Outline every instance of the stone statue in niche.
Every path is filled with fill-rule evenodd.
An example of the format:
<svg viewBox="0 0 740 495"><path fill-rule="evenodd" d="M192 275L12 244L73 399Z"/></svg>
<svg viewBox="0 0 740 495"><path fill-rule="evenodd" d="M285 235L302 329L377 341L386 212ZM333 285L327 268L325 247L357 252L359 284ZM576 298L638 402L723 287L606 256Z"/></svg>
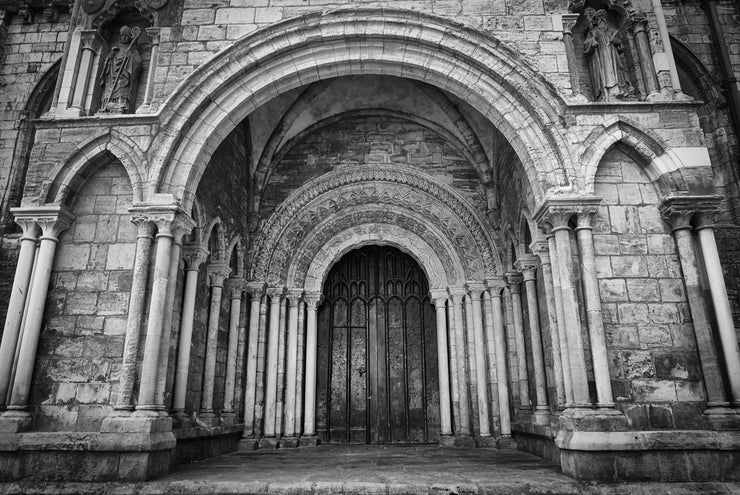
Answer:
<svg viewBox="0 0 740 495"><path fill-rule="evenodd" d="M624 62L624 50L619 31L609 25L607 13L604 9L598 10L588 7L584 13L588 22L588 29L584 43L584 50L588 59L592 81L595 101L609 101L620 99L630 98L634 96L634 89L630 81L629 75Z"/></svg>
<svg viewBox="0 0 740 495"><path fill-rule="evenodd" d="M129 113L133 104L138 84L138 79L142 64L142 60L137 47L137 43L141 33L140 28L136 27L123 26L120 31L119 44L112 48L105 61L102 74L101 86L103 87L103 95L101 105L101 112L114 113Z"/></svg>

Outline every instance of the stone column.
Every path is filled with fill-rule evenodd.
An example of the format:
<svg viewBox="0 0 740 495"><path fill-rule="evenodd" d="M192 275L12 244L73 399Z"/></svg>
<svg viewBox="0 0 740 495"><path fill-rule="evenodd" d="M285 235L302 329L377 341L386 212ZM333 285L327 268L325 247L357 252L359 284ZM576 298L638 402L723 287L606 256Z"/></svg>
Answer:
<svg viewBox="0 0 740 495"><path fill-rule="evenodd" d="M285 413L285 429L284 434L286 438L281 441L281 446L292 447L297 446L295 417L296 401L296 392L298 328L298 307L303 291L302 289L290 289L288 292L289 306L286 362L285 397L284 409Z"/></svg>
<svg viewBox="0 0 740 495"><path fill-rule="evenodd" d="M457 377L460 418L458 429L455 433L459 436L470 436L469 404L466 372L465 343L465 330L463 314L463 307L465 292L464 288L460 287L450 287L449 289L452 305L452 309L456 359L457 368L453 372Z"/></svg>
<svg viewBox="0 0 740 495"><path fill-rule="evenodd" d="M264 437L265 395L265 375L267 367L267 341L269 329L268 314L270 306L266 290L260 308L258 330L257 359L255 401L257 405L255 409L254 427L256 437Z"/></svg>
<svg viewBox="0 0 740 495"><path fill-rule="evenodd" d="M152 45L146 84L144 99L140 108L136 110L136 113L148 113L154 110L151 105L154 86L160 40L160 27L151 27L145 29L148 36L149 36Z"/></svg>
<svg viewBox="0 0 740 495"><path fill-rule="evenodd" d="M255 433L254 429L255 423L255 409L257 386L257 369L259 325L261 302L264 291L264 284L251 282L246 287L250 300L249 331L247 349L247 362L244 397L244 424L243 441L255 438ZM247 450L247 449L240 446L240 450ZM253 448L253 442L250 442L251 448Z"/></svg>
<svg viewBox="0 0 740 495"><path fill-rule="evenodd" d="M719 332L721 347L724 356L733 407L740 408L740 351L739 347L726 287L713 229L713 219L711 214L701 213L698 219L697 225L698 236L714 308L715 315Z"/></svg>
<svg viewBox="0 0 740 495"><path fill-rule="evenodd" d="M131 293L129 303L127 323L119 385L118 400L115 408L120 411L130 411L134 410L133 394L138 358L141 324L143 318L149 266L153 236L155 225L145 216L140 216L132 212L132 222L137 226L138 232L132 279Z"/></svg>
<svg viewBox="0 0 740 495"><path fill-rule="evenodd" d="M585 101L585 98L582 94L580 79L578 59L576 55L573 39L572 30L580 15L576 13L574 14L562 14L563 30L563 41L565 48L569 72L572 91L574 96L578 96Z"/></svg>
<svg viewBox="0 0 740 495"><path fill-rule="evenodd" d="M161 409L156 400L156 391L158 368L158 363L168 294L170 265L174 232L179 228L180 218L188 218L176 209L168 206L149 210L150 217L157 227L157 242L145 345L143 358L138 400L135 414L139 416L154 417L159 415L157 411Z"/></svg>
<svg viewBox="0 0 740 495"><path fill-rule="evenodd" d="M230 269L223 260L211 261L208 267L209 286L211 290L210 309L209 313L203 383L202 388L201 405L198 417L198 422L206 426L217 426L219 421L213 409L213 396L214 392L218 337L222 295L224 280L230 274Z"/></svg>
<svg viewBox="0 0 740 495"><path fill-rule="evenodd" d="M542 269L542 280L544 287L547 310L547 321L552 349L553 363L553 373L555 380L557 405L561 406L565 404L565 391L558 324L558 312L556 306L551 260L547 241L536 241L531 244L530 248L539 258Z"/></svg>
<svg viewBox="0 0 740 495"><path fill-rule="evenodd" d="M557 336L559 343L559 354L561 358L563 377L563 383L565 399L564 404L567 408L574 402L573 393L573 389L571 377L570 360L568 350L567 333L562 294L562 290L560 282L560 273L558 256L556 246L554 233L549 232L546 237L548 244L548 249L552 265L553 279L554 300L557 318Z"/></svg>
<svg viewBox="0 0 740 495"><path fill-rule="evenodd" d="M475 346L474 353L476 365L476 377L477 387L480 437L491 437L489 406L486 373L485 345L483 329L482 295L485 290L485 285L481 283L479 284L468 284L468 297L470 297L472 304L473 330L475 342Z"/></svg>
<svg viewBox="0 0 740 495"><path fill-rule="evenodd" d="M295 410L295 430L296 436L300 436L303 422L303 384L305 365L305 331L306 327L305 323L306 307L305 302L301 299L298 309L297 355L296 389Z"/></svg>
<svg viewBox="0 0 740 495"><path fill-rule="evenodd" d="M276 435L276 424L278 357L279 349L279 329L281 307L284 293L284 288L269 288L267 292L270 299L270 315L267 356L265 396L264 405L264 436L274 438Z"/></svg>
<svg viewBox="0 0 740 495"><path fill-rule="evenodd" d="M186 246L184 251L185 269L186 273L185 278L183 306L182 306L174 389L173 408L176 417L182 424L187 418L185 411L189 370L195 302L200 265L206 260L208 252L204 249L197 245Z"/></svg>
<svg viewBox="0 0 740 495"><path fill-rule="evenodd" d="M304 300L306 304L306 349L305 372L305 398L304 421L304 435L301 443L312 441L315 443L315 405L316 383L317 328L317 308L321 301L322 297L321 293L315 292L307 292L304 296Z"/></svg>
<svg viewBox="0 0 740 495"><path fill-rule="evenodd" d="M648 33L648 22L646 17L642 14L637 16L632 19L632 28L634 35L635 44L637 45L639 61L641 68L647 96L653 95L659 92L658 82L653 60Z"/></svg>
<svg viewBox="0 0 740 495"><path fill-rule="evenodd" d="M237 351L239 335L239 327L241 312L241 298L246 286L246 280L241 277L234 277L227 280L230 303L229 338L228 339L226 372L224 390L224 401L222 415L222 420L227 424L233 424L235 420L234 399L236 376L236 371Z"/></svg>
<svg viewBox="0 0 740 495"><path fill-rule="evenodd" d="M473 317L472 301L469 294L466 293L464 300L464 317L465 333L467 364L466 376L467 382L469 402L469 412L471 419L471 435L477 435L479 426L475 423L481 419L478 413L478 398L476 372L476 356Z"/></svg>
<svg viewBox="0 0 740 495"><path fill-rule="evenodd" d="M691 220L696 211L696 201L682 201L678 198L670 198L660 207L664 218L671 226L681 265L688 303L691 314L693 326L707 394L707 408L704 414L717 415L735 414L733 410L729 409L730 404L725 394L724 380L720 371L710 322L701 286L699 268L692 237L692 231Z"/></svg>
<svg viewBox="0 0 740 495"><path fill-rule="evenodd" d="M26 303L26 317L20 332L20 343L16 368L10 399L6 411L0 418L0 431L20 431L30 426L31 416L28 410L28 403L34 366L52 268L59 235L73 222L73 216L66 208L59 206L51 207L19 208L12 211L18 217L24 216L29 222L34 222L40 226L41 232L33 276L29 290L29 297ZM31 251L27 248L26 255Z"/></svg>
<svg viewBox="0 0 740 495"><path fill-rule="evenodd" d="M528 372L526 358L526 347L525 349L521 296L521 285L523 278L520 273L512 272L506 273L506 281L509 287L511 293L513 322L517 359L519 379L520 409L527 411L531 409L531 403L529 395Z"/></svg>
<svg viewBox="0 0 740 495"><path fill-rule="evenodd" d="M530 254L524 254L516 261L516 268L522 273L526 291L530 339L534 372L536 397L535 422L545 424L549 424L549 409L547 397L544 357L543 353L539 317L539 311L536 280L537 261L535 256Z"/></svg>
<svg viewBox="0 0 740 495"><path fill-rule="evenodd" d="M596 205L601 202L600 198L578 212L576 232L580 257L583 291L591 348L591 352L597 398L597 406L611 408L615 407L612 391L608 360L606 338L602 316L601 299L596 272L592 222L593 217L596 212Z"/></svg>
<svg viewBox="0 0 740 495"><path fill-rule="evenodd" d="M278 338L278 360L277 383L276 407L275 432L275 436L280 437L283 432L285 385L286 353L288 300L286 293L280 306L280 314Z"/></svg>
<svg viewBox="0 0 740 495"><path fill-rule="evenodd" d="M538 213L537 218L539 224L545 223L552 227L555 238L562 298L565 328L567 336L567 351L569 360L573 393L573 402L570 407L591 407L589 394L579 304L575 285L576 281L571 248L571 230L569 226L569 222L577 205L583 198L563 198L563 200L548 200Z"/></svg>
<svg viewBox="0 0 740 495"><path fill-rule="evenodd" d="M511 425L509 399L507 366L506 361L506 339L503 321L502 300L501 292L503 285L503 281L497 280L487 282L489 294L492 306L492 314L493 318L492 325L493 337L495 341L496 370L497 378L497 390L499 405L499 411L502 437L507 438L511 438Z"/></svg>
<svg viewBox="0 0 740 495"><path fill-rule="evenodd" d="M0 342L0 409L4 409L9 389L17 345L20 335L21 326L33 269L40 231L35 219L21 216L21 214L16 214L15 221L21 227L23 232L20 241L20 249L15 271L2 338ZM4 24L0 24L4 29Z"/></svg>
<svg viewBox="0 0 740 495"><path fill-rule="evenodd" d="M434 303L436 315L437 349L439 385L440 419L440 434L444 437L448 437L452 435L452 426L450 404L449 366L447 340L447 320L446 311L447 293L443 290L434 290L430 292L430 296ZM449 441L443 438L440 443L449 443Z"/></svg>

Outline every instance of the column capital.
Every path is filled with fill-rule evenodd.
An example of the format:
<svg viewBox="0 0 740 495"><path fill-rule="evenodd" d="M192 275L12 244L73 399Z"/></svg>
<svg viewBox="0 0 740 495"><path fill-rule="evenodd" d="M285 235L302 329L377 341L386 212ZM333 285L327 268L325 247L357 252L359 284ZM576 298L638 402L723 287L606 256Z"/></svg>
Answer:
<svg viewBox="0 0 740 495"><path fill-rule="evenodd" d="M714 215L719 212L719 207L722 197L717 195L676 195L667 197L661 204L659 208L662 216L665 221L671 225L673 230L690 229L692 220L696 217L699 224L698 228L707 227L713 223Z"/></svg>
<svg viewBox="0 0 740 495"><path fill-rule="evenodd" d="M229 276L231 270L225 262L219 260L212 262L210 262L207 268L207 274L209 281L209 285L212 287L223 287L224 279Z"/></svg>
<svg viewBox="0 0 740 495"><path fill-rule="evenodd" d="M486 288L485 284L482 282L469 282L465 285L468 291L472 298L480 298L483 292L485 292Z"/></svg>
<svg viewBox="0 0 740 495"><path fill-rule="evenodd" d="M270 297L273 304L282 299L285 293L285 287L268 287L266 290L267 295Z"/></svg>
<svg viewBox="0 0 740 495"><path fill-rule="evenodd" d="M538 257L542 266L551 264L549 249L549 245L548 240L543 239L533 241L530 245L530 249L534 255Z"/></svg>
<svg viewBox="0 0 740 495"><path fill-rule="evenodd" d="M131 216L131 222L137 226L137 238L152 238L154 231L155 225L148 219L143 217L135 216Z"/></svg>
<svg viewBox="0 0 740 495"><path fill-rule="evenodd" d="M226 280L226 286L229 293L229 299L240 299L243 292L245 292L247 283L243 277L232 277Z"/></svg>
<svg viewBox="0 0 740 495"><path fill-rule="evenodd" d="M523 281L523 275L518 272L507 272L505 275L505 279L507 284L509 288L513 294L521 294L521 284Z"/></svg>
<svg viewBox="0 0 740 495"><path fill-rule="evenodd" d="M286 292L286 296L289 301L289 305L292 307L297 306L299 302L302 298L304 293L304 289L289 288Z"/></svg>
<svg viewBox="0 0 740 495"><path fill-rule="evenodd" d="M194 228L195 223L189 215L177 205L173 204L165 205L158 205L138 204L129 209L133 221L147 220L152 222L157 227L158 231L157 236L164 236L176 238L190 232Z"/></svg>
<svg viewBox="0 0 740 495"><path fill-rule="evenodd" d="M436 307L438 300L441 300L441 304L445 303L448 297L448 293L446 289L431 289L429 294Z"/></svg>
<svg viewBox="0 0 740 495"><path fill-rule="evenodd" d="M47 206L25 207L11 208L10 211L14 216L15 222L22 226L20 222L28 223L32 222L38 225L41 230L41 238L57 241L60 234L69 227L74 220L74 216L66 206L59 205Z"/></svg>
<svg viewBox="0 0 740 495"><path fill-rule="evenodd" d="M264 295L266 286L265 282L252 282L247 282L245 290L246 290L252 300L259 299Z"/></svg>
<svg viewBox="0 0 740 495"><path fill-rule="evenodd" d="M305 292L303 299L306 304L307 309L312 310L316 310L318 306L323 302L324 298L323 294L320 292Z"/></svg>
<svg viewBox="0 0 740 495"><path fill-rule="evenodd" d="M486 286L490 296L493 297L501 297L501 291L506 285L505 281L503 277L499 278L492 278L486 279Z"/></svg>
<svg viewBox="0 0 740 495"><path fill-rule="evenodd" d="M597 207L601 203L602 199L594 196L565 196L561 197L551 196L544 200L534 217L535 221L540 228L547 233L553 230L567 227L573 215L593 214L597 211Z"/></svg>
<svg viewBox="0 0 740 495"><path fill-rule="evenodd" d="M40 229L35 219L28 217L15 217L14 219L15 223L21 227L22 231L21 241L26 240L38 241L38 237L40 236Z"/></svg>
<svg viewBox="0 0 740 495"><path fill-rule="evenodd" d="M533 254L529 254L527 253L520 256L517 260L514 265L517 270L522 273L523 279L525 281L532 280L536 280L536 270L538 266L538 262L537 257Z"/></svg>
<svg viewBox="0 0 740 495"><path fill-rule="evenodd" d="M566 34L572 34L572 30L581 15L577 13L568 13L566 14L562 14L563 32Z"/></svg>
<svg viewBox="0 0 740 495"><path fill-rule="evenodd" d="M632 13L629 19L629 26L633 31L635 33L643 32L647 32L649 26L647 16L643 13Z"/></svg>
<svg viewBox="0 0 740 495"><path fill-rule="evenodd" d="M186 270L191 271L197 271L202 263L206 261L209 253L207 250L196 244L192 244L184 246L182 255L186 265Z"/></svg>
<svg viewBox="0 0 740 495"><path fill-rule="evenodd" d="M448 292L453 303L453 304L458 305L462 303L464 297L467 293L465 287L461 286L452 286L448 288Z"/></svg>
<svg viewBox="0 0 740 495"><path fill-rule="evenodd" d="M149 27L144 29L150 39L153 45L158 45L160 42L160 28L158 27Z"/></svg>

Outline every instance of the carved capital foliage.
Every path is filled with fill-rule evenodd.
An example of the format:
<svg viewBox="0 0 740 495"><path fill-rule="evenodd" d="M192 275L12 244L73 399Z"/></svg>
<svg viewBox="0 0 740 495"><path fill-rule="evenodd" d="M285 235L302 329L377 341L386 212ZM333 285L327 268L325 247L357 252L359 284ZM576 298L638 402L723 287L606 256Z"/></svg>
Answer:
<svg viewBox="0 0 740 495"><path fill-rule="evenodd" d="M532 254L523 254L515 263L515 268L522 273L523 279L524 281L536 279L536 270L538 266L538 261L536 256Z"/></svg>
<svg viewBox="0 0 740 495"><path fill-rule="evenodd" d="M550 264L551 262L549 252L549 243L545 240L539 240L533 241L530 245L530 249L539 259L542 265Z"/></svg>
<svg viewBox="0 0 740 495"><path fill-rule="evenodd" d="M183 249L183 253L182 255L186 265L186 270L198 270L201 264L206 261L209 254L207 250L198 245L193 244L191 245L186 245Z"/></svg>
<svg viewBox="0 0 740 495"><path fill-rule="evenodd" d="M207 268L207 274L209 281L209 285L212 287L223 287L225 278L229 276L231 269L225 263L220 261L216 261L209 264Z"/></svg>
<svg viewBox="0 0 740 495"><path fill-rule="evenodd" d="M302 298L304 293L303 289L297 289L291 288L286 291L286 296L289 301L289 305L292 307L297 306L299 302Z"/></svg>
<svg viewBox="0 0 740 495"><path fill-rule="evenodd" d="M256 300L260 300L265 293L265 284L261 282L247 282L246 287L246 291L249 295L252 301Z"/></svg>
<svg viewBox="0 0 740 495"><path fill-rule="evenodd" d="M471 282L466 284L468 292L473 299L479 299L483 293L486 289L485 283L480 282Z"/></svg>
<svg viewBox="0 0 740 495"><path fill-rule="evenodd" d="M430 291L430 297L434 303L435 308L445 307L448 296L448 292L443 289L435 289Z"/></svg>
<svg viewBox="0 0 740 495"><path fill-rule="evenodd" d="M184 236L194 228L195 223L186 212L176 205L137 205L129 209L133 219L134 217L138 221L147 220L153 223L157 228L157 236L164 236L176 238Z"/></svg>
<svg viewBox="0 0 740 495"><path fill-rule="evenodd" d="M28 207L10 208L16 222L24 228L33 229L32 224L37 225L41 231L41 239L48 239L56 241L59 235L71 225L74 220L73 214L64 206L42 206L38 207Z"/></svg>
<svg viewBox="0 0 740 495"><path fill-rule="evenodd" d="M323 294L319 292L306 292L303 297L303 299L306 304L307 309L315 311L319 305L320 305L324 298Z"/></svg>
<svg viewBox="0 0 740 495"><path fill-rule="evenodd" d="M462 304L464 298L467 293L465 287L459 286L453 286L448 288L449 294L453 304L458 305Z"/></svg>
<svg viewBox="0 0 740 495"><path fill-rule="evenodd" d="M242 295L246 289L247 281L242 277L235 277L229 278L226 282L226 287L229 293L230 299L240 299Z"/></svg>
<svg viewBox="0 0 740 495"><path fill-rule="evenodd" d="M580 16L579 14L575 13L568 14L562 14L563 29L564 34L572 34L572 29L576 24Z"/></svg>
<svg viewBox="0 0 740 495"><path fill-rule="evenodd" d="M507 284L509 288L513 294L519 294L521 291L521 283L523 282L524 278L522 274L517 272L507 272L505 275L505 279Z"/></svg>
<svg viewBox="0 0 740 495"><path fill-rule="evenodd" d="M269 271L288 266L300 242L329 215L363 204L390 204L403 207L425 217L429 225L444 232L447 238L459 245L464 261L480 265L488 276L496 273L496 265L491 240L486 232L485 222L466 201L448 187L432 178L413 170L385 167L353 167L344 170L332 172L311 181L295 193L270 217L255 244L255 259L250 276L251 280L267 279Z"/></svg>
<svg viewBox="0 0 740 495"><path fill-rule="evenodd" d="M272 305L280 304L281 303L285 293L285 287L267 287L266 293L270 298Z"/></svg>
<svg viewBox="0 0 740 495"><path fill-rule="evenodd" d="M700 226L704 226L711 225L714 221L714 217L719 211L720 204L722 197L717 195L695 196L684 195L686 196L671 196L666 198L659 207L663 219L672 226L673 230L686 229L692 228L692 221Z"/></svg>
<svg viewBox="0 0 740 495"><path fill-rule="evenodd" d="M547 233L554 229L566 227L574 215L594 215L598 210L598 206L601 202L601 198L590 196L571 196L567 197L550 197L545 200L536 213L534 218L539 227Z"/></svg>
<svg viewBox="0 0 740 495"><path fill-rule="evenodd" d="M491 297L500 298L502 289L507 285L503 277L500 278L492 278L486 280L486 286L489 293Z"/></svg>

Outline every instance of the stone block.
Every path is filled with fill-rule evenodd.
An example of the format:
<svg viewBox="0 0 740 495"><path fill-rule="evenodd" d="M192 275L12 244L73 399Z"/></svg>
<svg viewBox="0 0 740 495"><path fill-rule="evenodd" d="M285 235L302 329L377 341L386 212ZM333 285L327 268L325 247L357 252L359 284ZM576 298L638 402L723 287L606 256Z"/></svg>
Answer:
<svg viewBox="0 0 740 495"><path fill-rule="evenodd" d="M659 279L660 295L663 302L682 302L686 301L686 298L684 290L684 283L682 279Z"/></svg>
<svg viewBox="0 0 740 495"><path fill-rule="evenodd" d="M638 329L641 345L649 347L669 347L673 345L671 327L670 325L642 324L638 324Z"/></svg>
<svg viewBox="0 0 740 495"><path fill-rule="evenodd" d="M620 237L612 234L594 234L594 242L595 254L599 256L619 255L620 251L619 247L620 241Z"/></svg>
<svg viewBox="0 0 740 495"><path fill-rule="evenodd" d="M94 240L95 236L98 217L97 215L82 215L75 219L73 232L72 241L76 243L85 242L90 242Z"/></svg>
<svg viewBox="0 0 740 495"><path fill-rule="evenodd" d="M674 381L658 380L645 380L635 379L632 384L632 394L636 402L672 402L678 400Z"/></svg>
<svg viewBox="0 0 740 495"><path fill-rule="evenodd" d="M95 236L95 242L108 243L116 241L118 228L118 217L115 215L98 215L97 220Z"/></svg>
<svg viewBox="0 0 740 495"><path fill-rule="evenodd" d="M626 286L630 302L636 302L655 301L660 299L659 285L657 281L653 279L648 279L641 278L637 279L628 279L626 282ZM650 305L647 309L650 310Z"/></svg>
<svg viewBox="0 0 740 495"><path fill-rule="evenodd" d="M700 380L702 376L700 364L697 353L687 351L671 350L653 351L656 371L656 377L662 379L685 380Z"/></svg>
<svg viewBox="0 0 740 495"><path fill-rule="evenodd" d="M225 8L216 10L215 24L246 24L255 22L255 8L249 7L242 7L238 8Z"/></svg>
<svg viewBox="0 0 740 495"><path fill-rule="evenodd" d="M627 301L627 287L624 279L603 279L599 281L599 288L602 300L605 302L622 302Z"/></svg>
<svg viewBox="0 0 740 495"><path fill-rule="evenodd" d="M109 400L111 385L108 383L80 383L77 388L76 401L82 404L107 404Z"/></svg>
<svg viewBox="0 0 740 495"><path fill-rule="evenodd" d="M97 307L97 315L127 315L129 299L129 292L106 292L101 294L100 294Z"/></svg>
<svg viewBox="0 0 740 495"><path fill-rule="evenodd" d="M641 233L642 231L640 227L640 218L638 212L638 208L633 206L609 206L609 213L611 224L611 229L613 232L624 233Z"/></svg>
<svg viewBox="0 0 740 495"><path fill-rule="evenodd" d="M649 303L648 306L649 317L651 322L662 324L668 324L680 322L682 319L675 304L669 303Z"/></svg>
<svg viewBox="0 0 740 495"><path fill-rule="evenodd" d="M651 404L648 408L649 412L650 426L654 429L666 429L674 427L672 412L670 407L662 406Z"/></svg>
<svg viewBox="0 0 740 495"><path fill-rule="evenodd" d="M78 277L77 275L76 289L80 291L94 292L95 291L102 291L106 289L108 284L108 280L107 273L103 271L93 271L88 270L79 272Z"/></svg>
<svg viewBox="0 0 740 495"><path fill-rule="evenodd" d="M97 293L92 292L90 293L70 293L66 299L65 312L71 315L91 315L96 313L97 301L98 296Z"/></svg>
<svg viewBox="0 0 740 495"><path fill-rule="evenodd" d="M103 333L106 335L116 336L120 336L125 335L127 323L127 319L125 318L106 317L104 322Z"/></svg>
<svg viewBox="0 0 740 495"><path fill-rule="evenodd" d="M96 196L94 209L94 213L99 214L111 214L115 212L117 199L116 196L104 195L102 196Z"/></svg>
<svg viewBox="0 0 740 495"><path fill-rule="evenodd" d="M117 244L115 245L111 245L107 253L105 268L108 270L132 269L133 265L135 253L135 244Z"/></svg>
<svg viewBox="0 0 740 495"><path fill-rule="evenodd" d="M632 350L622 352L622 367L624 372L624 376L629 379L640 378L651 378L655 377L655 368L652 355L649 351Z"/></svg>
<svg viewBox="0 0 740 495"><path fill-rule="evenodd" d="M675 242L671 234L647 234L648 254L675 254L676 250L675 246Z"/></svg>
<svg viewBox="0 0 740 495"><path fill-rule="evenodd" d="M621 254L626 255L638 255L647 254L648 250L646 236L638 234L623 234L619 236L619 249Z"/></svg>
<svg viewBox="0 0 740 495"><path fill-rule="evenodd" d="M699 381L687 381L679 380L675 382L676 384L676 392L679 401L691 402L696 401L702 401L706 399L703 384Z"/></svg>
<svg viewBox="0 0 740 495"><path fill-rule="evenodd" d="M91 316L81 316L77 318L77 334L82 335L94 334L103 332L103 327L105 319L103 317Z"/></svg>
<svg viewBox="0 0 740 495"><path fill-rule="evenodd" d="M58 383L56 394L54 398L54 405L69 405L73 404L76 396L77 383L71 382Z"/></svg>
<svg viewBox="0 0 740 495"><path fill-rule="evenodd" d="M658 452L616 452L615 459L616 477L621 480L640 481L655 481L660 479L660 457Z"/></svg>
<svg viewBox="0 0 740 495"><path fill-rule="evenodd" d="M636 348L640 348L640 342L638 330L636 325L612 324L605 324L605 330L608 344L613 347L623 349Z"/></svg>
<svg viewBox="0 0 740 495"><path fill-rule="evenodd" d="M643 202L640 186L639 184L631 184L626 183L617 185L619 197L619 201L620 205L641 205Z"/></svg>
<svg viewBox="0 0 740 495"><path fill-rule="evenodd" d="M55 260L54 269L60 271L83 270L87 267L90 253L90 245L86 244L69 244L62 242L58 248Z"/></svg>
<svg viewBox="0 0 740 495"><path fill-rule="evenodd" d="M618 314L620 323L628 324L649 323L648 310L647 304L641 303L618 303Z"/></svg>
<svg viewBox="0 0 740 495"><path fill-rule="evenodd" d="M645 275L648 271L646 261L644 257L636 256L612 256L611 258L612 272L615 277L645 277Z"/></svg>
<svg viewBox="0 0 740 495"><path fill-rule="evenodd" d="M100 430L100 427L104 418L112 411L112 407L105 405L78 405L78 417L76 431L92 431L96 432Z"/></svg>

